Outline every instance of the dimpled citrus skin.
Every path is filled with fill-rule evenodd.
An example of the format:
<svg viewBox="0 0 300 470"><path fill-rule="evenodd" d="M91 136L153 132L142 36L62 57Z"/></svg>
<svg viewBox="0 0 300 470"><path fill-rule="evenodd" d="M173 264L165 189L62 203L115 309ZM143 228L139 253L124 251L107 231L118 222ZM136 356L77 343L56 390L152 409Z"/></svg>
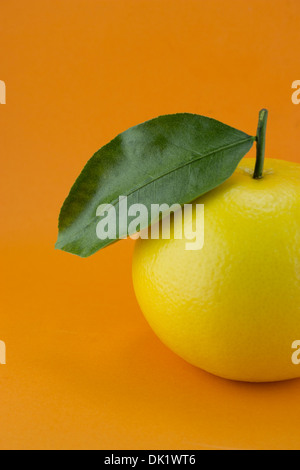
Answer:
<svg viewBox="0 0 300 470"><path fill-rule="evenodd" d="M263 180L256 180L252 178L255 163L254 159L244 159L232 177L222 185L198 199L195 203L205 204L205 241L203 249L198 251L185 251L186 240L137 240L133 260L133 282L138 301L147 320L160 339L173 351L190 363L218 376L240 381L263 382L291 379L300 376L300 366L292 364L292 343L300 337L300 165L273 159L266 160Z"/></svg>

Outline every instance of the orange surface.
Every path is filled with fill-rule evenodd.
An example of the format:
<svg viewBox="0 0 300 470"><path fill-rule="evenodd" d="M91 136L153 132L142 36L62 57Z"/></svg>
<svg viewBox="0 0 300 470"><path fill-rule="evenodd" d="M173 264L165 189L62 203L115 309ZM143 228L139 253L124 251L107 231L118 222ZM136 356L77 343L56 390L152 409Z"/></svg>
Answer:
<svg viewBox="0 0 300 470"><path fill-rule="evenodd" d="M130 126L161 114L188 111L211 116L251 133L255 133L258 110L264 106L270 110L267 152L269 156L300 162L299 143L300 107L291 103L291 83L299 78L298 56L300 0L5 0L0 0L0 77L7 85L7 105L0 105L1 197L0 215L1 297L0 337L7 345L7 366L0 366L0 445L1 449L74 448L125 449L300 448L300 381L266 385L239 384L219 379L188 365L163 346L148 327L135 300L131 279L131 258L134 241L122 241L85 261L54 250L58 211L71 185L87 160L99 147Z"/></svg>

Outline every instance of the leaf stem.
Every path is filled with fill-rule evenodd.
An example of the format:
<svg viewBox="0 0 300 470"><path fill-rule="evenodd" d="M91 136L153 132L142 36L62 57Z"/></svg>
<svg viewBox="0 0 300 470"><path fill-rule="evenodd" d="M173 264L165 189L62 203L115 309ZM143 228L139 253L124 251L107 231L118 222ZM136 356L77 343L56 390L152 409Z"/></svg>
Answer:
<svg viewBox="0 0 300 470"><path fill-rule="evenodd" d="M268 109L262 109L259 114L259 119L257 133L257 145L256 164L253 177L255 179L259 179L263 178L263 174L265 154L266 130L267 126L268 114Z"/></svg>

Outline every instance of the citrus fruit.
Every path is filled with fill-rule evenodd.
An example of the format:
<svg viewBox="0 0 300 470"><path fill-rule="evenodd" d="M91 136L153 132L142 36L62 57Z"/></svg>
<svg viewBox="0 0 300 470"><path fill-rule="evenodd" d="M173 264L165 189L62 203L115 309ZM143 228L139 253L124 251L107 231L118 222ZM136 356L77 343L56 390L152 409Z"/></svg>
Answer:
<svg viewBox="0 0 300 470"><path fill-rule="evenodd" d="M205 218L205 245L200 251L186 251L186 239L154 240L137 240L133 260L133 281L137 298L145 317L156 334L168 347L188 362L218 376L241 381L260 382L284 380L300 376L300 367L292 363L292 343L300 337L300 164L271 159L266 160L263 179L252 179L255 163L254 159L244 159L233 176L222 185L196 200L193 204L204 204Z"/></svg>

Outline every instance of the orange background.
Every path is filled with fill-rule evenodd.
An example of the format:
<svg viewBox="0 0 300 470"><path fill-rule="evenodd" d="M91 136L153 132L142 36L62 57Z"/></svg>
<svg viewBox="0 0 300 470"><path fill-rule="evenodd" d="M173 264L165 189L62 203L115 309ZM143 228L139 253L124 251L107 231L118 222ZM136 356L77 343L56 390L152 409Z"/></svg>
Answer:
<svg viewBox="0 0 300 470"><path fill-rule="evenodd" d="M291 103L291 83L299 78L300 0L0 0L0 77L7 85L7 104L0 106L1 183L0 187L1 253L0 339L6 341L8 365L0 367L0 447L35 449L62 448L135 449L300 448L300 381L263 385L240 384L216 378L187 364L162 345L145 322L134 296L131 279L131 259L134 241L122 241L85 261L54 250L59 209L73 182L87 160L100 147L120 132L131 126L161 114L188 112L208 115L250 133L255 133L259 108L266 107L270 110L267 155L300 162L299 144L300 108Z"/></svg>

